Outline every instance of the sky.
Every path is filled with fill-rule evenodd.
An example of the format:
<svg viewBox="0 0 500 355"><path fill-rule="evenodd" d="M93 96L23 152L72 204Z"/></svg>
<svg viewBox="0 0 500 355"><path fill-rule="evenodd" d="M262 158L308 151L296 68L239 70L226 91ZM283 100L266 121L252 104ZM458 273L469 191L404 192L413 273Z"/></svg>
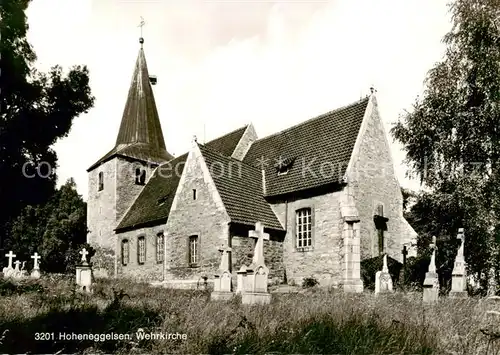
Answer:
<svg viewBox="0 0 500 355"><path fill-rule="evenodd" d="M45 71L57 64L68 70L73 65L85 64L89 67L91 92L96 98L94 107L87 113L75 118L70 133L54 145L60 162L57 170L59 186L71 177L75 179L79 193L87 200L88 181L86 170L114 146L139 48L141 15L146 23L143 29L144 49L150 75L156 75L159 83L153 88L168 152L178 156L189 150L193 136L197 136L199 142L208 141L252 122L260 138L342 106L352 103L369 94L372 86L376 89L380 113L390 143L398 180L403 187L419 189L418 181L405 178L404 151L389 135L390 128L423 91L426 74L444 55L442 37L452 28L446 0L337 0L324 1L192 0L33 0L27 12L30 27L28 38L38 56L37 68Z"/></svg>

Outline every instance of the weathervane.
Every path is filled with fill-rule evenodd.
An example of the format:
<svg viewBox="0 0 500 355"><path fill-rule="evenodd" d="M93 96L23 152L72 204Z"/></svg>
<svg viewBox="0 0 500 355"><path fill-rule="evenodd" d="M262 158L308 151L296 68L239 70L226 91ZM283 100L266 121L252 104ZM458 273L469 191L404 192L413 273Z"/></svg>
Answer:
<svg viewBox="0 0 500 355"><path fill-rule="evenodd" d="M141 35L140 37L141 49L142 47L143 42L144 44L143 34L142 29L143 31L143 27L145 24L144 18L141 15L141 20L139 25L137 26L140 27L140 31Z"/></svg>

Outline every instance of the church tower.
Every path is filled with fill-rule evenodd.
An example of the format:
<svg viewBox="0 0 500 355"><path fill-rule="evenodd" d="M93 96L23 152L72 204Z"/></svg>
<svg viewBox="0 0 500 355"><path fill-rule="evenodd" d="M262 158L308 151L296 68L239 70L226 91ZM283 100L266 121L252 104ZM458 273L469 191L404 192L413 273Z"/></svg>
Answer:
<svg viewBox="0 0 500 355"><path fill-rule="evenodd" d="M140 41L141 47L138 54L115 146L87 170L88 176L87 226L89 230L86 241L96 249L96 254L92 260L96 271L100 270L104 275L114 274L115 264L116 239L114 230L122 217L135 200L149 179L154 169L159 165L173 159L172 155L167 152L151 84L156 84L156 78L149 76L143 48L144 40L141 36Z"/></svg>

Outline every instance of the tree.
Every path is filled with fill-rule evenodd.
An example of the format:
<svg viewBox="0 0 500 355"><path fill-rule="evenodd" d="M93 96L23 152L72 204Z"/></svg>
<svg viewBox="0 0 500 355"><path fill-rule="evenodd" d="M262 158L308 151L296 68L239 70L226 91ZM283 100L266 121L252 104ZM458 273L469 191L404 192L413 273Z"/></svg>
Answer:
<svg viewBox="0 0 500 355"><path fill-rule="evenodd" d="M12 0L0 2L0 56L0 174L2 181L0 188L0 202L2 213L0 217L0 242L6 239L5 231L10 230L9 224L25 206L45 203L55 191L57 158L52 146L58 139L68 135L73 119L79 115L88 111L93 105L94 99L90 92L88 72L86 66L75 66L65 75L60 67L56 66L47 73L40 73L33 68L37 56L26 38L28 27L25 12L31 0ZM25 212L25 218L33 218L36 209L30 212Z"/></svg>
<svg viewBox="0 0 500 355"><path fill-rule="evenodd" d="M423 235L422 239L429 240L431 235L450 237L456 235L459 227L466 228L466 260L472 272L480 274L498 263L498 245L493 238L499 225L500 207L500 169L499 164L500 148L500 7L497 0L456 0L450 6L453 23L452 29L444 38L447 49L443 60L430 70L426 79L424 95L416 100L411 111L405 113L391 130L392 136L402 144L406 152L406 162L410 167L409 175L417 176L432 192L420 194L411 212L415 227Z"/></svg>
<svg viewBox="0 0 500 355"><path fill-rule="evenodd" d="M60 187L46 204L35 206L27 206L12 224L11 237L7 243L10 249L15 250L17 258L21 260L30 260L30 255L37 251L42 257L41 269L48 272L64 272L72 270L78 260L78 252L86 242L87 229L86 222L86 204L77 192L75 183L73 179L69 179L66 184Z"/></svg>

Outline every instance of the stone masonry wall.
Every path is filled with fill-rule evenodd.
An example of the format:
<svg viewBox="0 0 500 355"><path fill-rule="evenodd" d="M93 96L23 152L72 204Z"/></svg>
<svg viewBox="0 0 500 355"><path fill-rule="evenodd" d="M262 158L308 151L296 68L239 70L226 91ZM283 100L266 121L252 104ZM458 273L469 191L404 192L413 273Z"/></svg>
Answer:
<svg viewBox="0 0 500 355"><path fill-rule="evenodd" d="M165 229L165 224L157 226L139 229L118 234L116 250L118 251L117 274L120 277L124 277L144 281L159 281L163 280L163 273L164 263L157 260L157 233L164 232L164 241L166 240ZM146 241L145 256L145 261L142 265L138 263L138 238L143 235ZM121 243L124 240L128 240L129 246L129 260L126 266L122 264Z"/></svg>
<svg viewBox="0 0 500 355"><path fill-rule="evenodd" d="M284 244L284 262L288 283L301 284L303 278L312 276L318 280L322 286L337 286L342 280L342 268L341 261L343 257L341 254L343 245L339 203L340 191L304 199L296 200L285 203L275 204L271 206L282 224L287 226ZM312 209L312 248L300 250L296 248L295 227L296 211L307 207Z"/></svg>
<svg viewBox="0 0 500 355"><path fill-rule="evenodd" d="M87 226L89 230L87 241L92 245L111 249L115 246L113 229L116 227L116 210L115 206L116 190L115 176L116 168L116 160L111 160L89 172L88 177L88 190L87 213ZM98 176L100 172L104 172L104 185L102 191L98 191L99 180Z"/></svg>
<svg viewBox="0 0 500 355"><path fill-rule="evenodd" d="M250 124L245 131L243 135L237 145L232 155L232 157L236 159L241 161L245 156L253 142L257 139L257 135L253 126L253 125Z"/></svg>
<svg viewBox="0 0 500 355"><path fill-rule="evenodd" d="M219 267L220 261L220 252L216 249L222 244L228 242L229 232L229 218L223 206L199 149L195 147L188 157L170 213L166 228L168 232L167 239L167 246L165 280L179 279L190 280L199 280L203 275L211 279ZM189 266L189 238L193 235L198 235L199 251L199 263L194 266ZM196 199L193 199L193 189L196 189Z"/></svg>
<svg viewBox="0 0 500 355"><path fill-rule="evenodd" d="M349 177L350 184L360 216L361 260L378 256L378 233L373 218L378 204L382 204L384 208L384 216L388 218L387 229L384 233L384 239L385 249L391 258L402 261L401 251L403 242L407 242L416 234L403 217L402 204L402 196L399 184L395 175L393 163L387 139L374 101L373 111L369 103L367 110L371 110L370 118L366 123L366 128L359 147L359 153L355 155L355 162L354 167Z"/></svg>
<svg viewBox="0 0 500 355"><path fill-rule="evenodd" d="M146 184L150 178L154 169L153 165L143 163L138 161L133 162L121 158L117 158L117 164L116 187L117 191L116 196L116 221L119 222L135 200L144 187L144 185L139 185L135 184L135 172L136 168L145 169L146 171Z"/></svg>
<svg viewBox="0 0 500 355"><path fill-rule="evenodd" d="M272 284L279 284L284 282L285 267L283 260L283 243L275 240L264 240L264 258L266 266L269 268L269 282ZM255 240L246 236L232 236L232 267L233 279L236 279L236 273L243 265L248 266L252 263L252 261L255 245Z"/></svg>

